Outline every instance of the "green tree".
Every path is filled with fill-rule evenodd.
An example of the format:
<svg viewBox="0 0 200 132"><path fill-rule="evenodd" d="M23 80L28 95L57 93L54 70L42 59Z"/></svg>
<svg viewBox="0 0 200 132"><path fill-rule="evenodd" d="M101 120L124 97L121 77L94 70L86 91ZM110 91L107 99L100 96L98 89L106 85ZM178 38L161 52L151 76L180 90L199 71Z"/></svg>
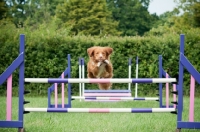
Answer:
<svg viewBox="0 0 200 132"><path fill-rule="evenodd" d="M186 25L188 25L192 27L200 27L200 0L176 0L176 1L178 5L178 10L180 11L181 19L182 19L181 21Z"/></svg>
<svg viewBox="0 0 200 132"><path fill-rule="evenodd" d="M200 2L195 2L197 3L193 4L191 8L192 8L193 15L194 25L198 27L200 27Z"/></svg>
<svg viewBox="0 0 200 132"><path fill-rule="evenodd" d="M67 26L71 25L73 34L78 35L76 34L93 35L119 35L120 32L117 31L118 22L112 19L112 15L110 11L108 11L105 0L68 0L58 6L56 12L56 16L61 19L66 26Z"/></svg>
<svg viewBox="0 0 200 132"><path fill-rule="evenodd" d="M28 9L28 2L29 4L30 0L6 0L6 4L8 5L9 9L9 14L14 17L13 18L12 20L15 25L17 28L22 27L23 27L23 24L26 19L26 14L27 10L25 9Z"/></svg>
<svg viewBox="0 0 200 132"><path fill-rule="evenodd" d="M142 35L146 32L150 30L153 24L158 18L155 14L151 15L149 13L147 9L148 9L148 3L147 1L145 6L141 5L144 4L139 1L140 0L107 0L107 2L109 6L109 8L112 12L113 17L116 21L120 21L119 22L118 30L121 31L123 36L127 36ZM144 2L143 0L142 2Z"/></svg>
<svg viewBox="0 0 200 132"><path fill-rule="evenodd" d="M4 19L5 17L6 19L6 14L8 11L8 9L5 1L4 0L0 0L0 20Z"/></svg>
<svg viewBox="0 0 200 132"><path fill-rule="evenodd" d="M29 8L27 9L26 14L27 18L25 22L25 25L34 28L32 29L37 29L41 24L45 23L47 24L51 22L53 18L52 18L55 14L56 5L62 0L39 0L41 1L36 0L32 0L30 4L29 3Z"/></svg>
<svg viewBox="0 0 200 132"><path fill-rule="evenodd" d="M25 26L28 27L35 29L37 29L39 25L45 22L46 23L50 22L51 18L51 16L50 7L51 7L47 0L40 0L42 1L35 0L31 0L33 1L29 4L29 8L26 12L26 16L27 16L25 23Z"/></svg>
<svg viewBox="0 0 200 132"><path fill-rule="evenodd" d="M46 23L50 22L53 15L55 15L55 11L57 4L62 0L6 0L6 3L9 9L9 14L13 16L13 22L16 26L17 28L27 26L31 26L35 28L36 25L38 28L38 25L45 22Z"/></svg>
<svg viewBox="0 0 200 132"><path fill-rule="evenodd" d="M159 21L156 22L156 26L150 30L151 31L145 34L147 35L161 35L170 33L174 34L178 34L185 33L196 28L199 28L200 26L200 1L198 0L176 0L177 4L177 6L174 10L170 12L166 12L163 14L159 16Z"/></svg>
<svg viewBox="0 0 200 132"><path fill-rule="evenodd" d="M140 1L144 7L145 6L147 9L149 5L151 1L151 0L140 0Z"/></svg>

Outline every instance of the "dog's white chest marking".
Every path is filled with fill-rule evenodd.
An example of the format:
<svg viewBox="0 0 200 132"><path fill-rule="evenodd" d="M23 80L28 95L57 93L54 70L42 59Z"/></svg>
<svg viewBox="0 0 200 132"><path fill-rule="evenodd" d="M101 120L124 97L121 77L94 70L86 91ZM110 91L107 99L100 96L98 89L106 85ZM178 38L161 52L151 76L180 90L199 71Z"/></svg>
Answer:
<svg viewBox="0 0 200 132"><path fill-rule="evenodd" d="M101 66L100 64L99 71L97 77L98 78L100 78L102 73L106 70L105 69L106 64L104 62Z"/></svg>
<svg viewBox="0 0 200 132"><path fill-rule="evenodd" d="M105 66L110 63L109 62L108 60L105 60L104 63L100 62L98 62L96 66L99 68L98 73L96 77L96 78L100 78L102 74L105 70L106 69ZM96 65L93 63L92 61L92 65Z"/></svg>

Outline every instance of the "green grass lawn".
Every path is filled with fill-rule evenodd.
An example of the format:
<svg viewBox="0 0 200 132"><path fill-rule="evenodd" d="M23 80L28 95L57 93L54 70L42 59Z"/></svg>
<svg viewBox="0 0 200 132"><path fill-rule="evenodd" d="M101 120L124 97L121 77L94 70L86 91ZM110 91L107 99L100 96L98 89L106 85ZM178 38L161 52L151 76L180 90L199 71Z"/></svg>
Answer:
<svg viewBox="0 0 200 132"><path fill-rule="evenodd" d="M27 132L174 132L176 128L176 115L168 113L105 113L46 113L42 112L40 113L30 113L24 115L24 126ZM72 107L77 108L98 108L102 107L115 108L158 108L158 102L154 101L138 101L116 102L79 102L79 100L72 101ZM31 97L26 97L26 100L30 101L30 103L25 105L25 107L40 107L47 108L47 98ZM5 120L6 112L5 113L6 107L6 97L0 97L0 120ZM13 120L17 120L18 104L18 98L14 97L13 100ZM200 115L198 110L200 109L200 105L196 105L200 103L200 98L195 99L195 121L200 121ZM184 101L185 110L184 108L183 120L186 121L188 120L188 112L189 98L185 98ZM16 132L18 129L8 128L0 128L0 132ZM199 132L200 130L195 130L183 129L182 132Z"/></svg>

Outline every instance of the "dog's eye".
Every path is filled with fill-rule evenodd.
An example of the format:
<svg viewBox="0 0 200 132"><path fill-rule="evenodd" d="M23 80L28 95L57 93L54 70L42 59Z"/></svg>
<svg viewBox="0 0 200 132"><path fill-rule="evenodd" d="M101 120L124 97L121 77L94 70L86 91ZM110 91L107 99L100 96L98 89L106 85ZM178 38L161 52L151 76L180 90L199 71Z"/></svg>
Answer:
<svg viewBox="0 0 200 132"><path fill-rule="evenodd" d="M99 52L96 52L96 54L99 54Z"/></svg>

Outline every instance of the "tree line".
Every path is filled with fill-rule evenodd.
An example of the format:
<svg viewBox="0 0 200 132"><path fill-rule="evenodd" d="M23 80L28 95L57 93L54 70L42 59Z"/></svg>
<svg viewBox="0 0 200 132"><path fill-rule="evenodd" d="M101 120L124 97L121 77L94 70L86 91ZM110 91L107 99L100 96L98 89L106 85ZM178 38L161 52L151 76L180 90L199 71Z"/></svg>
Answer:
<svg viewBox="0 0 200 132"><path fill-rule="evenodd" d="M20 28L24 27L28 28L37 29L40 24L45 23L51 23L52 19L57 19L58 29L65 27L71 30L71 35L91 35L104 36L108 35L117 36L130 36L143 35L152 29L157 27L160 25L169 24L168 26L179 24L175 26L179 26L200 27L200 0L175 0L177 3L177 7L171 12L167 12L159 16L156 14L150 14L148 10L149 5L151 1L149 0L80 0L39 0L0 0L0 20L11 21L15 24L16 28Z"/></svg>

